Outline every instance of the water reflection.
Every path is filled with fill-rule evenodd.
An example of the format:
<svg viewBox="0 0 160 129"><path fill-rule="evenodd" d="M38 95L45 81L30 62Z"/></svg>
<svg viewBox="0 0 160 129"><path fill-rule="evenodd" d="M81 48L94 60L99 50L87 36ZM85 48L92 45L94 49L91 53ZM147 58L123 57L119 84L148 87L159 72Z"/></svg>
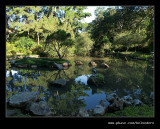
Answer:
<svg viewBox="0 0 160 129"><path fill-rule="evenodd" d="M112 92L117 89L119 96L123 96L125 95L134 89L141 89L145 94L149 96L150 92L153 91L153 68L152 70L153 63L148 62L144 61L123 60L114 58L87 58L89 57L84 58L80 58L76 57L67 59L70 60L72 65L69 69L64 70L42 69L25 69L13 68L9 71L6 71L6 88L7 98L8 98L15 94L19 92L28 91L32 91L40 93L40 98L45 101L49 103L56 117L57 116L63 115L69 116L73 112L78 112L79 108L83 107L87 109L93 109L99 102L101 100L106 98L106 94ZM104 85L100 87L91 86L87 84L87 79L92 73L92 68L87 64L91 61L95 61L98 64L96 68L98 73L103 74L105 79ZM63 79L67 81L66 86L58 87L54 87L48 83L58 79ZM78 59L83 62L83 65L77 66L74 65L74 61ZM106 63L111 67L107 69L101 68L100 63Z"/></svg>

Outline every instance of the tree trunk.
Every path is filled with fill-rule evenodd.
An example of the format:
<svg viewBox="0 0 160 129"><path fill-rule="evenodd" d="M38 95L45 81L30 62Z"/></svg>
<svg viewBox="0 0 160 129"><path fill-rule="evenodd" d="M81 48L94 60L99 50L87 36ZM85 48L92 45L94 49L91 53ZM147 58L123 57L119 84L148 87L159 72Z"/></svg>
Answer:
<svg viewBox="0 0 160 129"><path fill-rule="evenodd" d="M37 32L37 43L39 46L39 32Z"/></svg>
<svg viewBox="0 0 160 129"><path fill-rule="evenodd" d="M62 57L60 53L58 52L60 51L57 52L59 59L62 59Z"/></svg>

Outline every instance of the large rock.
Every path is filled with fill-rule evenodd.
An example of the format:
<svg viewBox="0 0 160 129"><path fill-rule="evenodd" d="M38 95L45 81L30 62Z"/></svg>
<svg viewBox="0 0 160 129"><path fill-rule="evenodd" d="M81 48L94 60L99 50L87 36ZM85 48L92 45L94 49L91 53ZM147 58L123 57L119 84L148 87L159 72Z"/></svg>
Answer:
<svg viewBox="0 0 160 129"><path fill-rule="evenodd" d="M13 107L21 107L19 108L24 107L30 102L33 102L38 100L39 97L37 92L23 92L16 94L9 98L9 105Z"/></svg>
<svg viewBox="0 0 160 129"><path fill-rule="evenodd" d="M42 101L38 102L34 102L30 103L29 107L29 111L34 115L45 116L51 115L51 111L49 106L46 102Z"/></svg>
<svg viewBox="0 0 160 129"><path fill-rule="evenodd" d="M107 110L109 105L111 105L109 104L111 103L106 100L101 100L100 102L100 106L101 104L105 109L106 110Z"/></svg>
<svg viewBox="0 0 160 129"><path fill-rule="evenodd" d="M116 100L116 98L112 104L108 106L108 110L111 111L115 111L122 110L124 106L124 101L120 99L121 100Z"/></svg>
<svg viewBox="0 0 160 129"><path fill-rule="evenodd" d="M96 105L96 107L94 109L93 114L96 115L101 116L105 114L105 107L104 107L101 105Z"/></svg>
<svg viewBox="0 0 160 129"><path fill-rule="evenodd" d="M111 103L115 102L114 101L114 100L118 100L119 98L117 94L115 93L110 93L112 94L108 94L106 98L106 100L107 100Z"/></svg>
<svg viewBox="0 0 160 129"><path fill-rule="evenodd" d="M89 117L89 115L87 111L83 108L82 107L79 111L79 115L83 117Z"/></svg>
<svg viewBox="0 0 160 129"><path fill-rule="evenodd" d="M143 106L144 105L143 102L138 99L134 99L133 101L133 105L136 106Z"/></svg>
<svg viewBox="0 0 160 129"><path fill-rule="evenodd" d="M97 65L94 61L90 61L92 62L89 62L89 65L96 67Z"/></svg>
<svg viewBox="0 0 160 129"><path fill-rule="evenodd" d="M51 84L61 86L65 86L66 84L66 80L62 79L57 79L59 80L56 80L52 82L49 83Z"/></svg>
<svg viewBox="0 0 160 129"><path fill-rule="evenodd" d="M69 65L69 64L65 62L65 63L62 64L63 67L68 67Z"/></svg>
<svg viewBox="0 0 160 129"><path fill-rule="evenodd" d="M137 99L140 99L141 97L141 93L142 95L141 90L142 89L134 89L133 92L132 96Z"/></svg>
<svg viewBox="0 0 160 129"><path fill-rule="evenodd" d="M80 61L75 61L75 65L82 65L84 64Z"/></svg>
<svg viewBox="0 0 160 129"><path fill-rule="evenodd" d="M124 101L124 106L132 106L133 102L133 98L129 95L128 96L124 96L124 97L120 99Z"/></svg>
<svg viewBox="0 0 160 129"><path fill-rule="evenodd" d="M105 64L107 63L103 63L102 62L101 67L105 68L109 68L109 65Z"/></svg>

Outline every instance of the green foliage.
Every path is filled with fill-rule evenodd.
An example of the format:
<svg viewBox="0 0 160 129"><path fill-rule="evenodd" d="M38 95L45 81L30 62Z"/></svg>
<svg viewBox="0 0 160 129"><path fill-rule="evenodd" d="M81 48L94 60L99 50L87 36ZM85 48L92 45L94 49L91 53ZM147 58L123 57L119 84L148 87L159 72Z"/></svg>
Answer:
<svg viewBox="0 0 160 129"><path fill-rule="evenodd" d="M20 37L22 38L18 38L20 39L16 41L16 45L15 45L20 52L26 52L26 51L31 49L31 47L33 47L35 43L31 38L25 37Z"/></svg>
<svg viewBox="0 0 160 129"><path fill-rule="evenodd" d="M150 48L150 51L153 51L153 19L154 21L153 16L154 10L153 6L121 6L121 8L109 8L105 10L106 9L98 7L95 11L96 17L96 19L91 22L88 26L88 30L90 31L92 37L95 41L94 48L93 46L92 52L94 52L103 51L104 43L103 41L106 39L105 37L107 34L108 40L109 40L111 44L109 49L113 49L111 50L118 49L122 49L122 51L125 46L127 51L130 48L135 47L135 52L137 47L145 45L149 48Z"/></svg>
<svg viewBox="0 0 160 129"><path fill-rule="evenodd" d="M115 113L105 113L105 115L103 116L110 117L154 117L154 107L149 106L145 105L145 106L130 107L125 107L123 110L114 112Z"/></svg>
<svg viewBox="0 0 160 129"><path fill-rule="evenodd" d="M56 52L59 58L61 59L63 58L65 54L67 49L69 48L67 47L71 47L74 43L74 42L71 38L71 34L66 32L67 31L61 30L60 29L47 36L46 41L46 46L47 44L50 48L51 49Z"/></svg>
<svg viewBox="0 0 160 129"><path fill-rule="evenodd" d="M100 81L99 82L103 83L104 81L104 76L101 74L97 74L96 78Z"/></svg>
<svg viewBox="0 0 160 129"><path fill-rule="evenodd" d="M44 45L36 45L35 47L31 49L32 53L32 54L36 54L40 56L41 57L46 57L50 56L49 53L45 52L45 50L43 46Z"/></svg>
<svg viewBox="0 0 160 129"><path fill-rule="evenodd" d="M26 51L26 55L28 55L28 56L32 54L32 51L28 50Z"/></svg>
<svg viewBox="0 0 160 129"><path fill-rule="evenodd" d="M8 62L10 61L6 61L6 70L9 70L11 66L12 65Z"/></svg>
<svg viewBox="0 0 160 129"><path fill-rule="evenodd" d="M78 55L83 56L90 55L90 51L92 48L94 42L92 41L89 34L87 33L83 33L79 34L80 35L76 38L75 49L76 47L75 51L75 54Z"/></svg>
<svg viewBox="0 0 160 129"><path fill-rule="evenodd" d="M62 42L66 40L66 39L71 37L71 34L69 33L67 33L63 30L57 30L57 31L53 33L48 36L47 37L46 41L62 41Z"/></svg>
<svg viewBox="0 0 160 129"><path fill-rule="evenodd" d="M13 49L15 49L15 45L10 43L11 42L6 42L6 54L10 54Z"/></svg>

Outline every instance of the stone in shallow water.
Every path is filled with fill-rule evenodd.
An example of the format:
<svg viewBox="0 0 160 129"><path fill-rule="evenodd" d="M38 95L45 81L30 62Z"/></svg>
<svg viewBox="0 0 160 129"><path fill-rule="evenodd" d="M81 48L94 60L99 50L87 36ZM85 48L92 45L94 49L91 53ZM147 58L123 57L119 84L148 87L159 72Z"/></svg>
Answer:
<svg viewBox="0 0 160 129"><path fill-rule="evenodd" d="M87 111L83 108L82 107L79 111L79 115L83 117L89 117L89 115Z"/></svg>
<svg viewBox="0 0 160 129"><path fill-rule="evenodd" d="M101 100L100 102L100 106L101 105L106 109L104 110L108 109L108 107L110 104L111 103L106 100Z"/></svg>
<svg viewBox="0 0 160 129"><path fill-rule="evenodd" d="M124 106L132 106L133 102L133 98L129 95L125 96L122 96L124 97L120 99L123 101L124 101Z"/></svg>
<svg viewBox="0 0 160 129"><path fill-rule="evenodd" d="M94 115L104 115L105 113L105 107L104 107L101 105L96 105L96 106L93 112Z"/></svg>
<svg viewBox="0 0 160 129"><path fill-rule="evenodd" d="M144 104L138 99L134 99L133 101L133 105L136 106L143 106Z"/></svg>
<svg viewBox="0 0 160 129"><path fill-rule="evenodd" d="M29 107L29 111L33 112L31 113L35 115L46 116L51 115L51 111L49 106L46 102L42 101L38 102L32 102Z"/></svg>
<svg viewBox="0 0 160 129"><path fill-rule="evenodd" d="M106 98L106 100L107 100L111 103L115 102L114 101L114 100L118 100L119 98L117 94L115 93L110 93L112 94L108 94Z"/></svg>
<svg viewBox="0 0 160 129"><path fill-rule="evenodd" d="M108 110L111 111L115 111L122 110L124 105L124 101L122 100L116 100L116 98L112 104L108 106Z"/></svg>
<svg viewBox="0 0 160 129"><path fill-rule="evenodd" d="M37 101L38 99L38 93L36 92L22 92L17 94L16 94L9 98L9 105L13 107L25 107L27 104L28 103L32 101Z"/></svg>
<svg viewBox="0 0 160 129"><path fill-rule="evenodd" d="M141 90L142 89L134 89L133 92L132 96L137 99L139 99L140 98L142 93Z"/></svg>

